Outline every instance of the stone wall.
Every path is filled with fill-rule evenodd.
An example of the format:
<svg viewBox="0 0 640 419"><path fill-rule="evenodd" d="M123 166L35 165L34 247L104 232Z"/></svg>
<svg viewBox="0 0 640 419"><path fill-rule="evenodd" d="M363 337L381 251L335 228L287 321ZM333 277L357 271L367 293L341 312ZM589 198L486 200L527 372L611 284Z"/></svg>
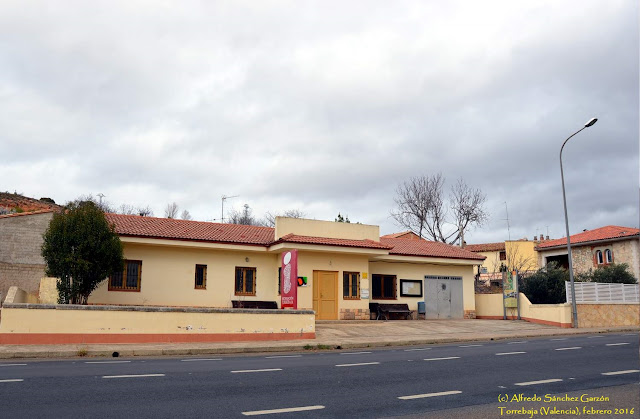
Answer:
<svg viewBox="0 0 640 419"><path fill-rule="evenodd" d="M30 293L38 293L40 279L45 275L45 264L41 255L42 237L48 226L53 215L52 211L47 213L27 214L14 214L0 217L0 293L5 296L10 286L16 286Z"/></svg>
<svg viewBox="0 0 640 419"><path fill-rule="evenodd" d="M578 324L580 328L620 326L640 326L640 304L608 303L610 304L586 304L577 304L578 320Z"/></svg>
<svg viewBox="0 0 640 419"><path fill-rule="evenodd" d="M339 319L342 320L370 320L370 309L348 309L340 308Z"/></svg>

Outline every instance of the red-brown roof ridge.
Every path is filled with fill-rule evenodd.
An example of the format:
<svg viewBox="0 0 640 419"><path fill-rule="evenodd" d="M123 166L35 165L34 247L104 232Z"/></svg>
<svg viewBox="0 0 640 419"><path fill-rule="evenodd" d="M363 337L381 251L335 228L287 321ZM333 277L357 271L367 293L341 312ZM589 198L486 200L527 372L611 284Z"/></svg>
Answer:
<svg viewBox="0 0 640 419"><path fill-rule="evenodd" d="M285 242L291 243L310 244L338 246L355 247L366 248L383 249L385 250L390 249L390 246L368 239L353 239L331 238L298 235L290 233L275 241L273 244Z"/></svg>
<svg viewBox="0 0 640 419"><path fill-rule="evenodd" d="M493 243L471 244L466 244L464 248L465 249L472 252L482 252L501 251L505 251L505 242L496 242L498 243Z"/></svg>
<svg viewBox="0 0 640 419"><path fill-rule="evenodd" d="M392 246L389 252L391 254L409 256L436 257L459 259L484 260L485 257L462 248L444 243L425 240L397 239L396 238L381 238L381 243Z"/></svg>
<svg viewBox="0 0 640 419"><path fill-rule="evenodd" d="M576 244L601 241L627 238L640 235L640 229L636 228L612 225L602 227L578 233L570 236L572 245ZM537 249L543 249L564 246L566 247L567 241L566 237L564 238L556 239L542 242L538 244Z"/></svg>

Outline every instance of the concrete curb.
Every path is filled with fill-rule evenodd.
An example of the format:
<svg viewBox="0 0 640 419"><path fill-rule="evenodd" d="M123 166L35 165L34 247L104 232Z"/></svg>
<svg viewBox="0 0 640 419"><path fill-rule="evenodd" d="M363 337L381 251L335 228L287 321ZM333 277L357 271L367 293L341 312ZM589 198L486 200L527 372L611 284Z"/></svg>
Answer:
<svg viewBox="0 0 640 419"><path fill-rule="evenodd" d="M413 346L473 342L510 340L521 338L541 338L555 336L564 336L606 333L640 332L640 328L636 327L627 328L611 328L576 330L570 329L563 329L555 330L550 333L512 333L507 335L495 334L478 335L463 337L426 338L397 340L392 342L378 341L369 341L353 342L337 340L303 341L289 344L248 346L241 346L237 343L228 343L234 346L193 347L183 343L181 347L166 347L167 345L159 344L155 347L138 347L134 344L127 345L115 344L111 345L107 344L102 345L98 348L91 348L85 345L77 345L60 349L60 345L52 345L50 351L40 345L32 350L25 350L21 348L14 351L7 350L0 352L0 359L40 359L63 358L111 358L117 351L119 357L145 357L244 354L283 352L329 351L338 350ZM10 345L4 347L10 350Z"/></svg>

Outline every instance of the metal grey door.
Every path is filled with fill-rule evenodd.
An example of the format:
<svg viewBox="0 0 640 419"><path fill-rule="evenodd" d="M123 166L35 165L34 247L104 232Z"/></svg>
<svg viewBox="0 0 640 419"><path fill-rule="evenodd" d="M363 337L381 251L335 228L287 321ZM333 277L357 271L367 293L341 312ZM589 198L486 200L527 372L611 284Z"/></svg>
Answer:
<svg viewBox="0 0 640 419"><path fill-rule="evenodd" d="M437 297L436 299L437 291L437 279L433 279L433 277L425 276L424 286L425 288L425 319L438 319L438 314Z"/></svg>
<svg viewBox="0 0 640 419"><path fill-rule="evenodd" d="M450 318L463 319L463 289L462 284L463 282L461 277L452 277L449 279L450 293Z"/></svg>
<svg viewBox="0 0 640 419"><path fill-rule="evenodd" d="M451 318L451 294L450 281L447 279L438 279L436 289L436 294L438 317L440 319L446 319Z"/></svg>

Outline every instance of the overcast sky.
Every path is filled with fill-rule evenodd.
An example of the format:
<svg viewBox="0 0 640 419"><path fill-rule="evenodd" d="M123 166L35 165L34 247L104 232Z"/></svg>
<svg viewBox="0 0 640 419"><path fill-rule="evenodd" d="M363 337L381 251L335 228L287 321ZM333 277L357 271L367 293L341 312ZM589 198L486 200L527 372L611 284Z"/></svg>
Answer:
<svg viewBox="0 0 640 419"><path fill-rule="evenodd" d="M113 205L151 206L156 216L163 216L165 204L174 201L198 220L219 219L222 195L240 195L227 201L226 210L248 204L258 218L268 211L301 210L310 218L333 220L339 211L353 222L380 225L382 235L403 230L390 217L397 185L412 176L444 174L448 187L460 177L486 193L489 223L466 234L467 243L508 240L505 201L508 207L512 239L548 232L552 239L565 236L558 153L562 142L594 116L599 122L571 139L563 154L571 234L611 224L638 227L639 169L639 39L637 1L350 1L51 1L33 2L3 0L0 11L0 189L37 198L50 197L60 204L86 194L102 194Z"/></svg>

